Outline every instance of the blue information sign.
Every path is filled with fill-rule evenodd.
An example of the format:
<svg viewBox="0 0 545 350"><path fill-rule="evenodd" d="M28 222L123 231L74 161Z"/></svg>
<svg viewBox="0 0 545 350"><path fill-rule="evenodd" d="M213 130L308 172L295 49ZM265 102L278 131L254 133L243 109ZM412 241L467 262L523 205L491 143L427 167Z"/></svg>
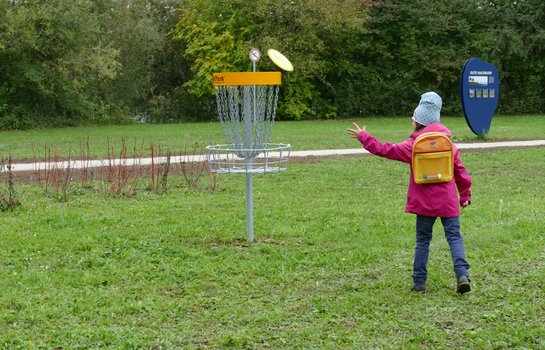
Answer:
<svg viewBox="0 0 545 350"><path fill-rule="evenodd" d="M464 65L462 70L461 85L460 89L463 112L466 120L470 128L475 134L480 135L488 133L490 129L492 118L497 106L499 98L499 74L497 69L494 65L482 60L478 58L470 58Z"/></svg>

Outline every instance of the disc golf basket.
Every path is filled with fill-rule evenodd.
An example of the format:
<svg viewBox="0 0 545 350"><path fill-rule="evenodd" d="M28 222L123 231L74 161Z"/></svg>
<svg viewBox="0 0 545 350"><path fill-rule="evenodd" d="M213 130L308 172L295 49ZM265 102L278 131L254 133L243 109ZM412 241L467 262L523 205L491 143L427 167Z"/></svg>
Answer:
<svg viewBox="0 0 545 350"><path fill-rule="evenodd" d="M246 174L246 221L248 241L253 242L254 238L253 225L253 215L252 174L276 173L287 170L287 165L290 153L291 145L287 144L269 142L271 137L276 111L281 76L281 72L256 72L255 63L261 58L258 49L251 49L250 58L253 62L253 72L241 72L217 73L213 75L213 83L215 90L218 116L226 143L206 146L206 157L211 172L221 174Z"/></svg>

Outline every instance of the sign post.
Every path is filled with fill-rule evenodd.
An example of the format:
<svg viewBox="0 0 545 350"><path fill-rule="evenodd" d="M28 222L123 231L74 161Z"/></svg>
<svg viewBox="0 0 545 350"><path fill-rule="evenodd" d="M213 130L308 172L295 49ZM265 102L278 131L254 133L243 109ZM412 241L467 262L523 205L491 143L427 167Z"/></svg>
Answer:
<svg viewBox="0 0 545 350"><path fill-rule="evenodd" d="M499 76L498 69L492 64L477 58L470 58L464 65L462 70L461 85L460 89L463 113L470 128L475 134L481 136L488 133L490 129L492 118L495 112L499 99Z"/></svg>

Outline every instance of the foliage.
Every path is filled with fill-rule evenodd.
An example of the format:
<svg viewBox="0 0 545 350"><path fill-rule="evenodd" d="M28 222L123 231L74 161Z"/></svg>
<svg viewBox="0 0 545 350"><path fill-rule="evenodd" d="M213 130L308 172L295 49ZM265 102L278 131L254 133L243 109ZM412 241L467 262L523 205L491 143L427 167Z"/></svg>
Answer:
<svg viewBox="0 0 545 350"><path fill-rule="evenodd" d="M461 110L459 91L459 74L464 62L471 57L480 57L497 65L500 71L501 87L499 111L505 113L536 112L544 108L545 89L539 83L545 74L542 54L545 29L543 23L544 3L540 1L483 1L445 0L431 2L422 0L399 1L395 0L376 1L371 11L368 33L361 38L363 47L360 56L365 63L360 72L366 79L367 87L357 93L363 100L363 110L368 114L389 114L410 113L423 91L436 90L444 99L443 114L459 114Z"/></svg>
<svg viewBox="0 0 545 350"><path fill-rule="evenodd" d="M515 113L522 111L529 113L535 113L545 108L545 2L537 0L526 0L524 1L494 1L493 11L495 20L491 25L490 41L492 44L487 49L495 58L499 65L502 88L500 103L500 108L507 113Z"/></svg>
<svg viewBox="0 0 545 350"><path fill-rule="evenodd" d="M96 0L92 2L92 12L100 16L100 28L104 38L120 51L117 60L119 68L117 77L109 84L102 86L101 94L111 103L128 108L133 112L138 111L146 101L152 89L153 72L152 67L156 56L162 48L162 35L160 23L154 16L152 5L152 1L144 0L120 0L112 1Z"/></svg>
<svg viewBox="0 0 545 350"><path fill-rule="evenodd" d="M321 97L322 85L327 85L324 79L329 69L335 68L327 64L327 48L331 47L329 40L355 34L349 31L359 31L366 16L367 1L351 1L341 2L329 0L279 1L266 0L255 3L238 1L214 2L196 0L184 2L182 6L182 16L177 26L177 38L186 44L185 57L192 69L193 75L185 85L193 95L211 97L213 92L211 81L212 73L222 71L247 71L251 69L251 62L247 56L251 47L260 48L264 57L267 49L276 48L288 56L295 63L296 72L286 74L278 113L280 118L299 119L321 116L322 105L333 110L332 101L326 101ZM259 64L261 69L268 70L278 69L264 58Z"/></svg>
<svg viewBox="0 0 545 350"><path fill-rule="evenodd" d="M154 66L168 31L168 19L174 0L152 1L148 0L84 1L73 0L65 1L56 0L48 1L33 1L1 2L2 21L0 27L0 129L17 129L47 126L66 126L127 121L129 113L134 114L145 109L146 102L152 93L155 76Z"/></svg>
<svg viewBox="0 0 545 350"><path fill-rule="evenodd" d="M186 149L177 156L173 156L173 152L151 142L150 148L144 146L144 141L135 140L131 146L123 137L118 143L107 139L108 153L105 158L96 159L90 156L92 147L90 137L80 141L80 155L74 158L70 153L67 157L60 157L56 147L52 154L50 147L45 144L42 152L33 145L32 176L24 175L17 178L12 170L11 156L0 159L0 180L5 180L5 186L0 186L0 211L12 210L19 205L14 187L15 179L23 183L31 183L39 187L44 195L60 202L68 202L69 194L90 191L104 192L117 197L121 196L134 197L141 191L152 191L157 194L166 194L173 181L169 181L169 174L173 171L183 175L184 183L187 189L212 192L216 190L218 183L216 175L211 173L207 163L197 152L203 147L195 144L192 153ZM175 159L179 164L179 168L175 168L171 163Z"/></svg>
<svg viewBox="0 0 545 350"><path fill-rule="evenodd" d="M501 83L498 112L507 114L542 113L545 109L545 2L538 0L439 0L435 1L415 0L264 0L255 2L236 0L91 0L38 0L34 1L0 1L0 130L110 123L124 123L132 121L167 123L182 121L206 121L215 119L215 104L210 74L220 71L249 71L252 67L247 55L251 47L259 47L265 57L268 48L277 48L294 63L295 71L285 73L276 117L286 120L318 119L411 114L421 94L428 90L436 90L444 99L443 115L458 115L461 111L459 92L460 71L467 58L480 57L499 67ZM279 69L263 56L257 67L263 71Z"/></svg>
<svg viewBox="0 0 545 350"><path fill-rule="evenodd" d="M6 157L2 157L0 160L0 211L4 212L13 210L21 204L18 198L15 188L14 173L12 167L12 160L10 156Z"/></svg>
<svg viewBox="0 0 545 350"><path fill-rule="evenodd" d="M96 85L109 82L117 76L119 50L109 45L101 43L97 16L92 14L88 2L51 0L45 1L2 3L5 20L0 33L0 42L5 43L0 51L0 75L2 79L0 86L0 105L4 106L0 111L0 127L4 129L16 129L41 126L62 125L74 125L86 121L100 121L109 108L93 94Z"/></svg>
<svg viewBox="0 0 545 350"><path fill-rule="evenodd" d="M501 92L499 111L508 113L539 112L545 108L545 90L541 84L545 71L543 50L545 34L544 3L538 0L518 1L490 1L441 0L432 2L421 0L381 0L370 3L362 2L303 1L295 2L262 1L257 4L246 4L233 0L208 6L207 1L187 1L183 6L187 14L178 24L178 38L189 45L186 55L187 63L194 70L186 85L190 92L203 97L211 94L210 74L223 69L248 70L248 59L235 53L246 53L252 45L264 49L274 47L285 53L295 64L295 71L284 75L283 93L278 110L279 118L290 119L345 117L351 116L405 114L411 113L421 94L428 90L434 90L444 97L443 114L459 114L461 110L459 91L460 69L469 57L480 57L497 65L500 70ZM260 62L261 69L277 69L265 62Z"/></svg>

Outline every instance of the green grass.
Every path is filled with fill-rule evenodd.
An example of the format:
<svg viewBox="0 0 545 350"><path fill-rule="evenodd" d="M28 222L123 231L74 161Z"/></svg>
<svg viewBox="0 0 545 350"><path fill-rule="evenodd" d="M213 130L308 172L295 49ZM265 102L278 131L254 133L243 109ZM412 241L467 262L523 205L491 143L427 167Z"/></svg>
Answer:
<svg viewBox="0 0 545 350"><path fill-rule="evenodd" d="M0 348L5 349L249 349L538 349L545 348L544 261L545 234L542 195L545 161L542 148L461 154L474 179L473 204L461 214L462 228L475 291L459 297L455 292L455 281L447 245L438 222L429 263L428 293L418 294L409 291L414 244L414 216L403 213L409 166L375 157L327 159L311 164L292 164L286 173L254 177L254 194L256 243L245 242L244 176L222 176L219 191L208 193L180 188L181 178L171 178L172 190L161 196L142 191L135 198L115 197L88 190L70 194L67 204L52 200L33 187L18 187L23 205L13 212L1 213L0 252Z"/></svg>
<svg viewBox="0 0 545 350"><path fill-rule="evenodd" d="M201 152L206 144L225 143L219 122L205 123L156 125L141 124L118 126L108 126L0 132L0 156L11 156L15 159L33 159L33 144L39 156L44 157L44 146L50 148L53 154L56 149L60 156L80 156L80 143L89 139L90 152L92 157L105 157L108 152L108 141L118 149L122 138L125 138L131 149L135 142L139 145L143 143L147 156L152 142L172 151L178 152L186 150L193 151L196 144ZM292 144L294 150L304 150L350 148L358 147L353 140L346 136L345 128L353 126L351 120L327 121L276 122L271 142ZM496 116L493 121L490 134L486 138L490 140L507 139L528 139L543 138L545 134L545 116L518 116L514 117ZM367 125L369 131L378 137L393 142L399 142L406 138L410 132L410 118L364 118L357 120L363 125ZM463 117L443 117L442 122L453 131L454 141L482 141L471 132Z"/></svg>

